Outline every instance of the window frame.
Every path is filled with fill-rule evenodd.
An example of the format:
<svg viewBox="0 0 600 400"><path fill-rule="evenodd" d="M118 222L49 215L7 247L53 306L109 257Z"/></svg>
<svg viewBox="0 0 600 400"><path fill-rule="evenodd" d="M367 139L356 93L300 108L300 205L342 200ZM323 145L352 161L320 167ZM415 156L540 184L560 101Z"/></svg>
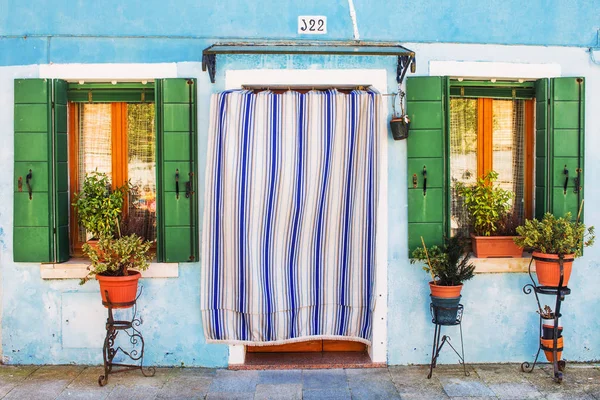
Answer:
<svg viewBox="0 0 600 400"><path fill-rule="evenodd" d="M69 159L68 157L69 173L70 211L69 215L70 251L72 257L83 257L82 246L85 242L79 241L79 225L77 219L77 211L73 204L75 200L75 193L79 192L80 184L83 178L79 174L79 152L80 148L79 137L80 124L79 122L81 102L68 101L68 130L67 135L68 139ZM120 187L128 181L128 124L127 115L128 102L110 102L111 108L111 154L112 188ZM123 216L127 217L128 207L128 198L125 197L123 207ZM155 153L155 165L159 164ZM156 138L156 128L153 136ZM154 243L152 249L157 248Z"/></svg>
<svg viewBox="0 0 600 400"><path fill-rule="evenodd" d="M460 98L458 99L470 98L477 99L477 177L482 177L490 171L494 169L493 162L493 100L514 100L504 98L463 96L450 94L450 100ZM524 127L525 133L524 162L524 190L523 194L524 210L524 219L531 219L533 216L533 195L535 183L534 169L535 165L535 97L525 99L517 99L524 101ZM450 144L451 140L448 140L446 158L450 159ZM448 189L449 202L451 202L452 191ZM452 135L450 123L448 124L448 135ZM450 106L446 111L449 117L451 113ZM447 170L451 172L450 164ZM449 185L453 185L450 180Z"/></svg>

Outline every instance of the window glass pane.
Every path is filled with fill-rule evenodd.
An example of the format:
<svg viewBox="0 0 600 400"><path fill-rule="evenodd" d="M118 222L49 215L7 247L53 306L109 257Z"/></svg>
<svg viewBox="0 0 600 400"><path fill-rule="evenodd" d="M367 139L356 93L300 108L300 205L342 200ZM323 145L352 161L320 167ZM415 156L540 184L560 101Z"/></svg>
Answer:
<svg viewBox="0 0 600 400"><path fill-rule="evenodd" d="M477 177L477 152L478 114L477 99L452 98L450 101L450 149L451 193L451 233L453 236L457 234L468 235L469 231L469 222L462 198L458 196L455 190L455 182L474 183Z"/></svg>
<svg viewBox="0 0 600 400"><path fill-rule="evenodd" d="M134 232L148 240L154 240L156 236L156 180L155 167L156 163L154 113L154 104L143 103L139 104L127 104L128 171L127 176L133 187L128 204L128 229L130 233Z"/></svg>
<svg viewBox="0 0 600 400"><path fill-rule="evenodd" d="M525 123L524 100L493 100L493 108L492 140L493 146L493 169L499 174L498 183L501 187L514 193L513 211L519 222L523 220L524 214L524 186L525 172L524 157L525 135Z"/></svg>
<svg viewBox="0 0 600 400"><path fill-rule="evenodd" d="M79 114L79 137L78 162L79 192L83 187L83 182L86 174L95 171L106 173L110 177L112 177L111 134L111 104L82 104L78 106ZM85 229L80 226L78 241L83 243L92 236L86 234Z"/></svg>

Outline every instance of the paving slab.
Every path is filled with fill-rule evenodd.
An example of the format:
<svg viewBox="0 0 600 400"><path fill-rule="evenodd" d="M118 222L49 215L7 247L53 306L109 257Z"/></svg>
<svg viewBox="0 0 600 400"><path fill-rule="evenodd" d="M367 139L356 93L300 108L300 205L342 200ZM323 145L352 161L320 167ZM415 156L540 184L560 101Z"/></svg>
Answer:
<svg viewBox="0 0 600 400"><path fill-rule="evenodd" d="M348 382L345 370L339 369L318 369L314 370L302 370L303 382L303 389L344 389L348 388Z"/></svg>
<svg viewBox="0 0 600 400"><path fill-rule="evenodd" d="M5 396L13 389L36 370L40 367L36 366L3 366L0 370L0 398Z"/></svg>
<svg viewBox="0 0 600 400"><path fill-rule="evenodd" d="M494 392L486 385L474 377L470 377L468 378L440 378L440 381L446 394L451 397L495 397Z"/></svg>
<svg viewBox="0 0 600 400"><path fill-rule="evenodd" d="M111 392L107 398L111 400L121 400L125 399L130 400L140 400L155 399L158 393L159 388L151 386L125 386L117 385Z"/></svg>
<svg viewBox="0 0 600 400"><path fill-rule="evenodd" d="M437 375L433 375L431 379L427 379L427 375L429 371L429 366L398 366L388 368L389 373L392 380L402 398L419 398L420 395L425 399L431 399L448 398L444 391Z"/></svg>
<svg viewBox="0 0 600 400"><path fill-rule="evenodd" d="M257 400L302 400L302 384L257 384L254 399Z"/></svg>
<svg viewBox="0 0 600 400"><path fill-rule="evenodd" d="M252 392L209 392L206 398L208 400L254 400L254 391Z"/></svg>
<svg viewBox="0 0 600 400"><path fill-rule="evenodd" d="M78 376L84 371L85 367L81 366L43 366L34 371L9 392L5 395L4 399L56 399L66 387Z"/></svg>
<svg viewBox="0 0 600 400"><path fill-rule="evenodd" d="M306 388L303 392L303 400L351 400L351 394L349 389L312 389L306 390Z"/></svg>
<svg viewBox="0 0 600 400"><path fill-rule="evenodd" d="M187 372L183 374L176 373L170 376L168 380L159 390L157 395L157 399L165 400L186 399L203 399L207 395L214 376L201 374L199 372L197 376Z"/></svg>
<svg viewBox="0 0 600 400"><path fill-rule="evenodd" d="M503 383L493 383L487 385L500 399L539 399L545 397L535 386L527 382L505 382Z"/></svg>
<svg viewBox="0 0 600 400"><path fill-rule="evenodd" d="M511 364L497 364L493 365L477 365L473 366L476 374L484 383L491 384L496 383L496 384L516 382L528 382L524 374L521 370L519 365Z"/></svg>
<svg viewBox="0 0 600 400"><path fill-rule="evenodd" d="M258 371L243 371L217 370L209 388L209 394L214 393L254 393L256 386L258 383Z"/></svg>
<svg viewBox="0 0 600 400"><path fill-rule="evenodd" d="M303 379L301 370L263 370L259 372L259 384L302 384Z"/></svg>

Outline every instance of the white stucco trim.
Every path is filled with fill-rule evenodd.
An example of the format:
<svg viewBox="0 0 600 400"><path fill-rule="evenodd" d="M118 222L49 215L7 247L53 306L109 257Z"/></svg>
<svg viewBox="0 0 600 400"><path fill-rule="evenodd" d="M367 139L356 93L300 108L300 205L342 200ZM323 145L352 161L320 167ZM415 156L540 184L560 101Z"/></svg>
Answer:
<svg viewBox="0 0 600 400"><path fill-rule="evenodd" d="M117 80L115 81L133 81L137 82L161 78L177 78L177 63L135 64L110 64L45 64L39 66L39 78L55 78L64 79L70 81L78 81L82 80L90 82Z"/></svg>
<svg viewBox="0 0 600 400"><path fill-rule="evenodd" d="M491 62L457 61L429 61L429 76L444 76L470 78L503 79L531 79L561 77L561 65L554 63L541 64L525 63Z"/></svg>
<svg viewBox="0 0 600 400"><path fill-rule="evenodd" d="M71 259L63 263L44 263L40 264L40 273L42 279L80 279L86 276L89 271L90 262L82 259ZM178 278L178 263L162 263L152 262L147 270L141 272L143 278Z"/></svg>
<svg viewBox="0 0 600 400"><path fill-rule="evenodd" d="M377 246L376 251L377 261L376 270L375 307L373 315L373 331L372 344L368 349L371 360L375 363L387 363L387 277L388 215L387 209L388 197L387 127L387 102L383 101L380 125L380 186L377 228ZM381 93L387 93L387 71L382 69L319 70L267 69L260 70L226 70L225 89L235 89L245 85L288 85L293 86L306 85L331 86L354 85L370 85ZM229 364L244 364L245 349L240 350L239 346L229 345Z"/></svg>

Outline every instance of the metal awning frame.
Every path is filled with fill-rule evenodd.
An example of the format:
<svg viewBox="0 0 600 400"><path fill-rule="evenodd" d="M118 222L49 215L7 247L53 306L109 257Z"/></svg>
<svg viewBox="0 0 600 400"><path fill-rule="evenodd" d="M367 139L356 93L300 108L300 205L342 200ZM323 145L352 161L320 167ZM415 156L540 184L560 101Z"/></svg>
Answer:
<svg viewBox="0 0 600 400"><path fill-rule="evenodd" d="M234 42L216 43L203 50L202 57L202 71L208 71L211 83L215 83L216 69L216 59L218 54L245 54L249 55L264 54L310 55L336 55L359 56L397 56L397 66L396 81L401 84L409 68L413 74L416 70L416 57L414 52L397 43L383 42L360 42L354 41L350 42L329 41L325 42Z"/></svg>

